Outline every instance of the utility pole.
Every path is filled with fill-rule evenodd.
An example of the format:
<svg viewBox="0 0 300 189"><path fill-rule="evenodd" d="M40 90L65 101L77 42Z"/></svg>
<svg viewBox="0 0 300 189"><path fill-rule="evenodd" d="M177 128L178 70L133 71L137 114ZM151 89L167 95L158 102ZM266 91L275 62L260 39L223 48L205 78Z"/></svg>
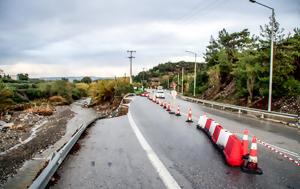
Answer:
<svg viewBox="0 0 300 189"><path fill-rule="evenodd" d="M183 83L183 78L184 72L184 68L182 66L182 74L181 85L182 85L181 90L182 96L183 94L183 86L184 88Z"/></svg>
<svg viewBox="0 0 300 189"><path fill-rule="evenodd" d="M130 53L130 56L128 57L130 61L130 77L129 75L130 79L130 84L132 84L132 59L136 57L133 56L133 53L137 52L134 50L127 50L127 53Z"/></svg>

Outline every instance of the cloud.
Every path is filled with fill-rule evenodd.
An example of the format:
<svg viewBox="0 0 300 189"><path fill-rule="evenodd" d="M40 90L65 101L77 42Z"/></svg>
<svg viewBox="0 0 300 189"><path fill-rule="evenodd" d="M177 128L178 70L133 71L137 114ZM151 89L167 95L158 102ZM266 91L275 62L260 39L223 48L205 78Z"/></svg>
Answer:
<svg viewBox="0 0 300 189"><path fill-rule="evenodd" d="M91 0L87 1L81 0L45 0L41 1L29 0L25 1L11 0L2 0L0 4L0 68L9 73L28 72L31 76L36 77L41 75L45 76L84 75L107 76L122 75L129 72L128 61L126 50L133 49L137 51L133 69L135 74L141 71L143 67L148 68L159 63L172 60L192 60L193 58L186 54L184 50L191 50L199 53L199 61L204 59L200 57L204 52L211 35L216 36L218 31L224 28L231 32L249 28L252 33L259 34L259 26L268 22L269 10L246 1L220 0L205 1L193 0L189 1L175 0L166 0L162 1L154 0L117 0L105 1ZM299 26L300 3L296 0L279 0L275 2L270 0L261 0L265 4L272 5L275 9L277 17L282 27L286 28L286 32L292 31L294 27Z"/></svg>

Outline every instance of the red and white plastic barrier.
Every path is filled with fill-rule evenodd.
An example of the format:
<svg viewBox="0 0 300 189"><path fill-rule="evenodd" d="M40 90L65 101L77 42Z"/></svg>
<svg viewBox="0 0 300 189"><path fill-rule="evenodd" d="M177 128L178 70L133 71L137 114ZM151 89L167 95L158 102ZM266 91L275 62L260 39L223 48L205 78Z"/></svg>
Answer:
<svg viewBox="0 0 300 189"><path fill-rule="evenodd" d="M216 146L222 150L225 157L227 163L231 166L240 166L244 163L242 151L242 143L238 137L225 129L218 123L212 119L206 117L208 116L204 115L199 118L197 129L198 128L200 128L206 132Z"/></svg>
<svg viewBox="0 0 300 189"><path fill-rule="evenodd" d="M208 132L209 135L212 136L214 132L217 125L218 125L220 124L214 121L213 122L212 120L211 125Z"/></svg>
<svg viewBox="0 0 300 189"><path fill-rule="evenodd" d="M212 136L212 139L215 144L217 144L218 138L219 140L221 130L223 129L221 125L217 124L219 125L216 125L216 127Z"/></svg>
<svg viewBox="0 0 300 189"><path fill-rule="evenodd" d="M242 152L242 144L239 138L235 135L231 135L228 139L227 143L223 151L224 155L225 155L226 161L229 165L234 166L239 166L243 165L244 162Z"/></svg>
<svg viewBox="0 0 300 189"><path fill-rule="evenodd" d="M219 136L216 142L216 144L221 146L225 148L226 145L229 137L233 134L232 133L225 129L221 129Z"/></svg>
<svg viewBox="0 0 300 189"><path fill-rule="evenodd" d="M203 115L199 117L198 126L202 128L203 130L205 127L205 125L208 118L206 115Z"/></svg>

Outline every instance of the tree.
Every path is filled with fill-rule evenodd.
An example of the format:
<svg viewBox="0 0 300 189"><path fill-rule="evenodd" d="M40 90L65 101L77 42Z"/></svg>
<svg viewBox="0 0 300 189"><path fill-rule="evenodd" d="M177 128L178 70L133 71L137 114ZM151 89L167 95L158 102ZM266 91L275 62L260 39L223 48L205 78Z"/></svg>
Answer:
<svg viewBox="0 0 300 189"><path fill-rule="evenodd" d="M272 34L272 25L273 23L274 41L275 44L281 42L284 38L285 37L284 30L283 28L280 28L280 24L278 23L276 19L275 14L269 17L269 23L264 25L265 26L260 25L260 42L262 46L262 48L267 47L271 46L270 45L271 38Z"/></svg>
<svg viewBox="0 0 300 189"><path fill-rule="evenodd" d="M86 83L88 84L92 82L92 79L90 77L86 76L82 78L81 81L81 82Z"/></svg>
<svg viewBox="0 0 300 189"><path fill-rule="evenodd" d="M25 81L29 80L29 75L27 73L23 74L24 73L21 73L17 74L18 81L19 80Z"/></svg>
<svg viewBox="0 0 300 189"><path fill-rule="evenodd" d="M260 88L261 88L259 80L259 77L263 74L264 70L262 67L261 63L259 61L259 52L256 52L258 51L251 49L253 50L248 50L241 54L237 67L234 69L233 73L235 77L236 85L238 94L240 97L247 96L247 101L248 105L251 105L254 95L255 92Z"/></svg>

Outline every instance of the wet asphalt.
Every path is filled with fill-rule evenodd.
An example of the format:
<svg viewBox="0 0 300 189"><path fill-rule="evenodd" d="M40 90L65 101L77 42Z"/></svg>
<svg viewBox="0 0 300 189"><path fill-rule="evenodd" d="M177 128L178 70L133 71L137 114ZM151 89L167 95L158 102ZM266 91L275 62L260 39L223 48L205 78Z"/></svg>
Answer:
<svg viewBox="0 0 300 189"><path fill-rule="evenodd" d="M259 167L264 171L263 175L252 175L241 172L240 168L229 167L224 161L222 154L214 147L206 135L195 127L196 123L185 123L186 116L177 117L168 113L158 105L142 97L135 97L130 106L130 112L134 121L149 144L162 162L177 182L183 188L300 188L300 168L282 157L259 145L258 150ZM62 165L58 172L61 177L53 188L166 188L137 139L129 124L127 116L115 118L97 121L95 125L88 130L88 135L80 141L81 149L73 155L69 155ZM239 117L233 114L207 108L188 102L177 100L183 112L187 112L188 107L192 108L195 118L205 112L229 130L235 132L241 132L246 127L253 133L263 140L295 151L299 150L299 133L295 130L275 124L246 117Z"/></svg>

